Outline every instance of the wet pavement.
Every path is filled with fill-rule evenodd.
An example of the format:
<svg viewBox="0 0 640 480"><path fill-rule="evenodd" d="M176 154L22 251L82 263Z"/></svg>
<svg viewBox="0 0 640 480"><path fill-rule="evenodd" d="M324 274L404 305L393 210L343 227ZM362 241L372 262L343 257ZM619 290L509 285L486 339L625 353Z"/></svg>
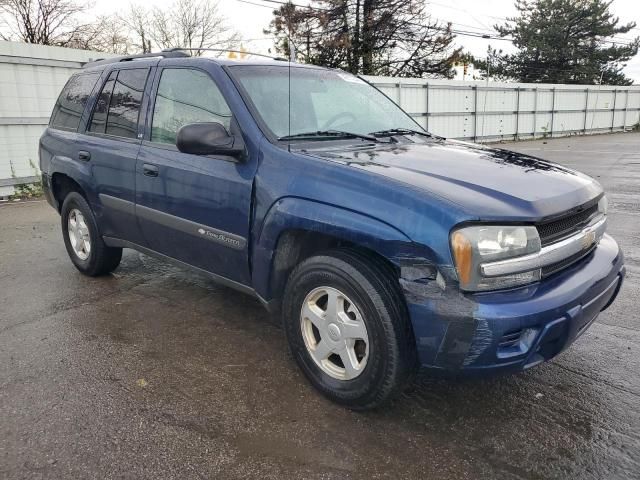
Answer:
<svg viewBox="0 0 640 480"><path fill-rule="evenodd" d="M95 279L83 278L68 260L61 236L58 215L44 201L0 206L0 478L195 478L421 478L537 478L640 478L640 145L640 133L517 143L511 148L561 162L597 177L610 194L610 231L625 250L629 276L617 302L567 351L553 361L525 373L485 380L449 381L419 378L408 392L380 411L354 414L320 397L299 373L287 351L284 335L255 300L127 249L121 266L111 276Z"/></svg>

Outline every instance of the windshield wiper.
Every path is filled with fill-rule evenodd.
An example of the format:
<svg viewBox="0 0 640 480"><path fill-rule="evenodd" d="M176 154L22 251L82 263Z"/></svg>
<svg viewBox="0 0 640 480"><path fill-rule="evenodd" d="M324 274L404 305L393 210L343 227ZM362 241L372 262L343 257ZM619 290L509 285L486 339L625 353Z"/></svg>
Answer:
<svg viewBox="0 0 640 480"><path fill-rule="evenodd" d="M351 132L336 130L320 130L318 131L307 132L284 136L278 138L279 141L283 141L297 139L303 139L307 138L312 139L323 138L330 138L334 137L339 138L358 138L379 143L381 141L372 135L362 134Z"/></svg>
<svg viewBox="0 0 640 480"><path fill-rule="evenodd" d="M373 132L370 132L369 135L377 137L383 137L385 136L414 134L433 138L441 138L428 132L404 128L392 128L390 129Z"/></svg>

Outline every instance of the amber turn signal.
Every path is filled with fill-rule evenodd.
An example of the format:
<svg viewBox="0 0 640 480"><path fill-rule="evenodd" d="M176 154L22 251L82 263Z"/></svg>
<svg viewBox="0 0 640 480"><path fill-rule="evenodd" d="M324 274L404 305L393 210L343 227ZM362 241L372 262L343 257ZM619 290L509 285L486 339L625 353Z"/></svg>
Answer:
<svg viewBox="0 0 640 480"><path fill-rule="evenodd" d="M451 241L454 258L460 283L467 284L471 279L473 261L472 260L472 246L470 242L462 232L455 232L452 237Z"/></svg>

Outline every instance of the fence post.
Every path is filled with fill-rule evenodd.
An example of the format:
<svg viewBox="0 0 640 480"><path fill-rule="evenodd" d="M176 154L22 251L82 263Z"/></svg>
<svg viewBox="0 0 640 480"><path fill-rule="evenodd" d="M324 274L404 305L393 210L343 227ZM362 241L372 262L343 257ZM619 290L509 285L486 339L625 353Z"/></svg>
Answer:
<svg viewBox="0 0 640 480"><path fill-rule="evenodd" d="M519 138L518 133L519 129L519 125L520 103L520 87L516 87L516 118L515 133L514 140L518 140Z"/></svg>
<svg viewBox="0 0 640 480"><path fill-rule="evenodd" d="M613 132L614 128L615 118L616 109L617 93L617 89L614 89L614 96L612 114L611 127L610 131Z"/></svg>
<svg viewBox="0 0 640 480"><path fill-rule="evenodd" d="M426 98L425 127L428 132L429 130L429 107L430 109L429 100L429 84L427 81L426 86Z"/></svg>
<svg viewBox="0 0 640 480"><path fill-rule="evenodd" d="M476 142L478 138L477 134L478 128L478 85L473 85L472 88L474 92L474 132L473 141Z"/></svg>
<svg viewBox="0 0 640 480"><path fill-rule="evenodd" d="M536 137L537 127L537 116L538 94L538 87L534 87L533 89L534 93L534 97L533 116L533 139L537 138Z"/></svg>
<svg viewBox="0 0 640 480"><path fill-rule="evenodd" d="M552 87L552 102L551 119L550 138L553 138L554 128L554 119L556 100L556 87Z"/></svg>
<svg viewBox="0 0 640 480"><path fill-rule="evenodd" d="M586 95L585 104L584 115L583 134L586 135L587 133L587 122L588 118L589 102L589 95L590 91L588 87L585 89Z"/></svg>
<svg viewBox="0 0 640 480"><path fill-rule="evenodd" d="M627 131L626 130L627 122L627 112L628 110L629 98L631 90L627 89L626 91L624 112L623 123L623 132Z"/></svg>

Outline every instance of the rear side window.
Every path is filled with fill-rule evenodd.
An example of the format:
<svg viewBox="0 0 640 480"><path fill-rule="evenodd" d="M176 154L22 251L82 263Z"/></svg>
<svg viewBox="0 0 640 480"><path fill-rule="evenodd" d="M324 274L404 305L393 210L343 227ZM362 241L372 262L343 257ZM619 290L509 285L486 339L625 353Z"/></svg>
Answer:
<svg viewBox="0 0 640 480"><path fill-rule="evenodd" d="M151 137L151 141L175 145L177 132L181 127L187 124L205 122L218 122L225 126L229 131L232 114L218 87L208 74L199 70L179 68L181 69L164 69L160 81L154 108Z"/></svg>
<svg viewBox="0 0 640 480"><path fill-rule="evenodd" d="M128 70L113 71L104 85L96 103L89 128L92 132L127 138L136 138L141 103L148 75L148 69L126 69Z"/></svg>
<svg viewBox="0 0 640 480"><path fill-rule="evenodd" d="M99 77L99 73L93 73L91 74L80 74L72 76L62 91L57 101L52 114L50 122L51 127L64 130L76 131L79 125L81 117L89 97Z"/></svg>
<svg viewBox="0 0 640 480"><path fill-rule="evenodd" d="M117 71L112 71L109 78L103 87L97 99L89 129L89 131L101 133L105 133L106 123L109 104L113 90L115 79L117 75Z"/></svg>

